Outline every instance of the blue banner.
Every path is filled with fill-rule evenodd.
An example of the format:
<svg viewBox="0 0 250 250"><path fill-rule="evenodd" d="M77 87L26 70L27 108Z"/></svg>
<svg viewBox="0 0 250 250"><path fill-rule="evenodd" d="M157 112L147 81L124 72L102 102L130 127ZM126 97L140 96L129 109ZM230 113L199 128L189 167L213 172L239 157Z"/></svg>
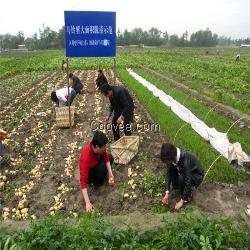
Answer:
<svg viewBox="0 0 250 250"><path fill-rule="evenodd" d="M65 23L65 35L66 57L116 57L116 12L84 11L64 11Z"/></svg>

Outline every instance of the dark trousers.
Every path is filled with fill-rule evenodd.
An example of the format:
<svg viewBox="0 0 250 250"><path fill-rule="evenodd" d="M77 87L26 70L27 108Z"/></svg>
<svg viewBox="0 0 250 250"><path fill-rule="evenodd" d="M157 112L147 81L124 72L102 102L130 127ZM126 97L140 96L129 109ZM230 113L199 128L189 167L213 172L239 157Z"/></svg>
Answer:
<svg viewBox="0 0 250 250"><path fill-rule="evenodd" d="M170 170L170 179L172 182L172 188L175 189L180 189L181 193L181 195L183 194L185 186L185 181L184 174L180 173L179 172L177 168L173 167L171 167ZM201 183L204 177L197 174L192 174L191 177L191 186L193 186L197 188ZM189 195L188 193L188 197L192 196L191 195L191 190Z"/></svg>
<svg viewBox="0 0 250 250"><path fill-rule="evenodd" d="M70 99L70 105L71 105L73 101L77 94L75 90L73 89L70 94L69 101ZM68 106L68 99L65 103L65 106Z"/></svg>
<svg viewBox="0 0 250 250"><path fill-rule="evenodd" d="M4 152L5 148L5 147L1 140L0 141L0 155Z"/></svg>
<svg viewBox="0 0 250 250"><path fill-rule="evenodd" d="M83 94L83 90L81 89L74 89L77 95L78 94Z"/></svg>
<svg viewBox="0 0 250 250"><path fill-rule="evenodd" d="M94 183L93 184L96 186L103 185L106 177L107 175L107 168L104 161L100 161L96 166L91 169L90 169L89 173L88 184ZM109 153L110 164L112 164L114 160L113 156L110 154Z"/></svg>
<svg viewBox="0 0 250 250"><path fill-rule="evenodd" d="M118 123L117 125L117 120L120 116L120 115L116 114L113 116L112 123L112 130L115 142L116 141L119 139L120 139L120 132L119 127L120 127ZM125 135L130 136L132 134L132 130L131 121L126 118L124 118L124 121L123 126Z"/></svg>

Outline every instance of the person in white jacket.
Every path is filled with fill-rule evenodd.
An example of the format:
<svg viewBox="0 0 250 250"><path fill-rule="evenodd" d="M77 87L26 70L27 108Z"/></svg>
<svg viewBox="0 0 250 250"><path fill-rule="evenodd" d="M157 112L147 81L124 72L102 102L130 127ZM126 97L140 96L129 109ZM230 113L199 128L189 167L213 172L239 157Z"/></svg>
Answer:
<svg viewBox="0 0 250 250"><path fill-rule="evenodd" d="M51 94L51 100L54 101L59 107L59 101L61 101L63 102L65 106L71 105L73 101L76 96L76 93L74 89L70 87L69 90L69 92L70 94L68 98L68 88L66 88L58 89L57 91L53 91Z"/></svg>

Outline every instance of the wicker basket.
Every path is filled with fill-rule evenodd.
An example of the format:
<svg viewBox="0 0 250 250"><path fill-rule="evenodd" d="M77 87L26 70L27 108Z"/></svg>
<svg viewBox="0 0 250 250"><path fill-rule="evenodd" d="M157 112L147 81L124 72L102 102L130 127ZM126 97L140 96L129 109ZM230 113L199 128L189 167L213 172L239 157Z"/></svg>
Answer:
<svg viewBox="0 0 250 250"><path fill-rule="evenodd" d="M87 87L86 90L88 93L94 93L96 91L96 87L94 86L96 86L94 82L92 81L87 81L86 84Z"/></svg>
<svg viewBox="0 0 250 250"><path fill-rule="evenodd" d="M137 154L139 145L139 137L137 136L124 136L111 145L111 153L114 158L114 162L120 164L128 164L135 155Z"/></svg>
<svg viewBox="0 0 250 250"><path fill-rule="evenodd" d="M69 107L67 106L63 107L59 107L55 108L56 114L56 125L59 127L70 127L69 114ZM71 124L73 127L74 121L75 106L71 106Z"/></svg>

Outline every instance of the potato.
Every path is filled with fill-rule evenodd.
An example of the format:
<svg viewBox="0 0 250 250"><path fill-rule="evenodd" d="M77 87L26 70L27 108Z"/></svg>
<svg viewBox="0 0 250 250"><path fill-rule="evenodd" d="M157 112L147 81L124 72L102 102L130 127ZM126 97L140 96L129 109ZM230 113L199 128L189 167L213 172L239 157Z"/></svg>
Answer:
<svg viewBox="0 0 250 250"><path fill-rule="evenodd" d="M24 208L24 204L23 203L19 203L18 208L19 209L23 209Z"/></svg>
<svg viewBox="0 0 250 250"><path fill-rule="evenodd" d="M31 215L31 219L35 220L36 218L36 216L35 215Z"/></svg>
<svg viewBox="0 0 250 250"><path fill-rule="evenodd" d="M114 184L114 178L111 176L108 181L109 184L112 185Z"/></svg>
<svg viewBox="0 0 250 250"><path fill-rule="evenodd" d="M21 210L21 214L26 214L28 212L28 208L24 208Z"/></svg>

